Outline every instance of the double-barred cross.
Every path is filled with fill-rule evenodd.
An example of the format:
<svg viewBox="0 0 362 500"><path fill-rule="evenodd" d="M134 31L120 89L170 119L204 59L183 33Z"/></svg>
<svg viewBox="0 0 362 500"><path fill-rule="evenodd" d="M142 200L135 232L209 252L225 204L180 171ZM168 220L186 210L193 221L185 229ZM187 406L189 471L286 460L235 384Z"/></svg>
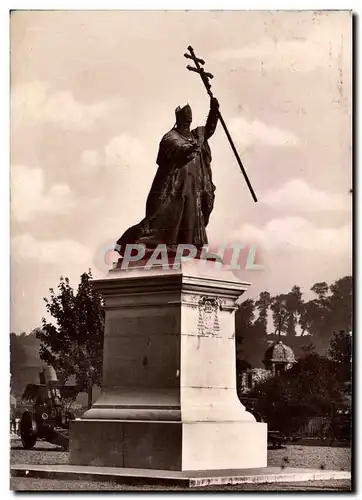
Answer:
<svg viewBox="0 0 362 500"><path fill-rule="evenodd" d="M196 57L194 50L190 45L188 48L189 53L185 53L183 57L190 59L194 62L195 66L188 65L187 68L190 71L195 72L199 74L209 96L212 98L214 97L211 89L211 85L209 80L213 79L213 75L210 73L205 71L203 67L205 63L203 59ZM258 201L249 179L244 168L241 160L229 132L225 122L221 114L220 109L218 109L218 117L222 125L235 156L245 180L253 198L256 203Z"/></svg>

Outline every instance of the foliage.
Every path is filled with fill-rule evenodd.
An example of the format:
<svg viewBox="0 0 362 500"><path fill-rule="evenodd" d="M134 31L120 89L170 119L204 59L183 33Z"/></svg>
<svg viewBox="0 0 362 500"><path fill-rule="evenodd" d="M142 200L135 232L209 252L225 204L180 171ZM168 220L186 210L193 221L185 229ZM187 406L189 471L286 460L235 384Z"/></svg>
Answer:
<svg viewBox="0 0 362 500"><path fill-rule="evenodd" d="M251 369L251 364L246 361L242 359L238 359L237 357L236 362L237 371L240 375L241 374Z"/></svg>
<svg viewBox="0 0 362 500"><path fill-rule="evenodd" d="M309 332L313 335L329 339L333 330L351 330L352 324L352 287L353 285L351 276L347 276L338 280L329 286L324 282L315 284L311 289L318 297L305 304L305 319Z"/></svg>
<svg viewBox="0 0 362 500"><path fill-rule="evenodd" d="M100 385L102 372L102 360L104 325L104 310L102 296L93 288L91 271L81 274L79 286L75 294L67 277L61 277L57 292L50 288L50 298L44 298L47 311L56 321L56 325L42 318L42 328L36 333L41 342L40 351L41 359L54 367L60 377L66 380L73 374L80 389L90 392L93 385Z"/></svg>
<svg viewBox="0 0 362 500"><path fill-rule="evenodd" d="M342 330L349 331L352 326L352 290L353 284L351 276L346 276L329 285L325 282L317 282L310 288L315 297L308 301L304 301L300 287L294 285L289 292L272 296L266 291L261 293L255 301L249 299L243 303L236 315L236 333L237 359L243 359L247 361L253 366L257 366L260 362L267 343L268 315L271 311L274 328L274 335L286 337L286 341L294 350L295 346L300 353L314 351L324 355L328 347L330 338L334 330ZM300 335L307 338L303 345L300 341Z"/></svg>
<svg viewBox="0 0 362 500"><path fill-rule="evenodd" d="M236 355L237 359L243 359L244 339L243 333L251 330L253 326L253 322L255 314L254 311L254 301L250 299L246 299L240 306L236 316L236 320L237 326L235 334L236 340Z"/></svg>
<svg viewBox="0 0 362 500"><path fill-rule="evenodd" d="M332 311L333 319L333 328L336 330L346 330L347 332L352 330L353 299L353 282L351 276L347 276L338 280L330 286L331 295L329 300L330 302L330 310Z"/></svg>
<svg viewBox="0 0 362 500"><path fill-rule="evenodd" d="M314 352L315 352L315 345L311 342L308 343L301 346L301 349L304 354L305 355L310 354Z"/></svg>
<svg viewBox="0 0 362 500"><path fill-rule="evenodd" d="M284 333L290 336L296 336L296 327L299 321L303 308L302 294L299 286L293 286L291 291L286 294L280 294L274 297L271 297L269 302L272 313L275 331L274 333L279 335Z"/></svg>
<svg viewBox="0 0 362 500"><path fill-rule="evenodd" d="M270 307L272 312L274 328L275 328L275 334L280 334L286 331L287 325L287 321L289 316L288 303L288 294L279 294L271 299L271 303Z"/></svg>
<svg viewBox="0 0 362 500"><path fill-rule="evenodd" d="M267 346L266 339L266 327L262 321L255 320L255 302L251 298L242 303L236 314L235 323L236 350L237 368L239 374L245 370L245 362L250 368L259 362L261 362L262 355Z"/></svg>
<svg viewBox="0 0 362 500"><path fill-rule="evenodd" d="M303 302L302 299L302 293L299 286L293 286L292 290L287 294L286 299L286 305L288 313L287 319L286 330L286 334L290 336L296 336L296 328L302 309Z"/></svg>
<svg viewBox="0 0 362 500"><path fill-rule="evenodd" d="M331 358L338 363L346 363L350 364L351 360L352 352L352 338L350 334L342 330L338 333L334 332L334 334L331 340L328 354Z"/></svg>
<svg viewBox="0 0 362 500"><path fill-rule="evenodd" d="M255 323L261 330L262 334L267 335L267 323L268 309L271 303L271 297L269 292L265 291L260 293L259 298L255 303L255 305L259 313L258 317Z"/></svg>
<svg viewBox="0 0 362 500"><path fill-rule="evenodd" d="M306 423L310 417L322 414L330 414L335 405L341 404L343 400L342 393L342 385L336 381L336 374L335 363L325 357L312 353L302 358L289 370L277 377L273 377L255 386L252 396L259 398L257 410L264 416L271 427L287 433L296 432L300 426Z"/></svg>
<svg viewBox="0 0 362 500"><path fill-rule="evenodd" d="M342 330L338 333L335 332L330 342L330 346L328 351L328 355L337 365L337 374L339 379L343 382L349 382L351 378L351 372L352 368L351 364L352 356L352 338L350 334Z"/></svg>
<svg viewBox="0 0 362 500"><path fill-rule="evenodd" d="M271 427L287 433L294 433L313 416L331 413L336 407L348 404L348 385L350 388L352 343L350 332L352 325L352 276L346 276L329 285L324 282L316 283L311 289L315 297L304 303L300 287L294 286L290 292L273 296L260 296L256 302L248 301L247 309L247 319L243 323L240 319L238 324L243 324L243 337L238 347L239 356L247 356L247 349L253 347L259 351L259 358L263 355L258 344L256 332L261 333L266 326L267 312L271 311L276 335L284 335L287 344L292 345L298 341L300 356L299 360L291 369L276 377L270 377L265 380L261 377L257 381L254 368L254 388L248 396L257 398L257 411L265 417ZM340 331L331 338L332 332L340 327ZM296 337L298 325L302 336ZM328 349L328 356L322 356L317 352L326 354ZM244 345L244 337L250 342Z"/></svg>
<svg viewBox="0 0 362 500"><path fill-rule="evenodd" d="M256 385L260 384L268 379L272 376L270 371L264 368L252 368L251 370L253 383Z"/></svg>

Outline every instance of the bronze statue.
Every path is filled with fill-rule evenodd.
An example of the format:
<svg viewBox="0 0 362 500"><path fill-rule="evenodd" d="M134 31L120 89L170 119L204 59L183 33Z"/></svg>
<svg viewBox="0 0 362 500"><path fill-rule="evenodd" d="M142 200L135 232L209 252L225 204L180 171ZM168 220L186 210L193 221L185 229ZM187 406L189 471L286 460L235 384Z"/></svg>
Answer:
<svg viewBox="0 0 362 500"><path fill-rule="evenodd" d="M192 119L192 112L189 105L176 109L176 124L161 140L157 159L158 169L149 194L146 205L146 217L138 224L128 229L117 242L116 249L121 255L126 244L143 244L148 248L152 248L161 243L166 244L170 249L178 244L189 244L199 248L208 243L206 230L213 207L215 187L212 181L211 166L211 153L208 141L215 131L217 122L220 121L254 201L258 201L226 125L220 112L218 100L213 96L209 80L213 78L212 74L205 71L203 67L205 60L196 57L193 47L189 46L188 52L183 55L194 62L195 66L187 66L188 70L199 74L210 98L210 111L205 125L190 131Z"/></svg>
<svg viewBox="0 0 362 500"><path fill-rule="evenodd" d="M162 243L171 248L178 244L191 244L198 248L208 243L206 230L213 207L215 194L215 187L212 181L211 164L211 152L208 141L215 131L217 125L219 105L217 99L213 97L210 101L210 110L205 126L199 126L191 131L192 113L191 108L188 104L182 108L176 108L176 125L164 135L160 143L157 160L158 168L146 204L146 217L138 224L128 229L117 242L116 250L123 254L125 244L144 244L148 249Z"/></svg>

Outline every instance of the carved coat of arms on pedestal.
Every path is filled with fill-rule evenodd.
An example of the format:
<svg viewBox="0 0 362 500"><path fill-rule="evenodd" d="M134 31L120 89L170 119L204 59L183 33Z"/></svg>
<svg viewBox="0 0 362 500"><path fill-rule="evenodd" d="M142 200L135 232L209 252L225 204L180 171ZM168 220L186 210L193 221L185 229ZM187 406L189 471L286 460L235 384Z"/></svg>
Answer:
<svg viewBox="0 0 362 500"><path fill-rule="evenodd" d="M204 297L199 300L198 307L199 312L198 323L198 333L202 335L214 335L218 333L220 329L219 324L218 316L218 312L220 307L220 303L219 299L210 297Z"/></svg>

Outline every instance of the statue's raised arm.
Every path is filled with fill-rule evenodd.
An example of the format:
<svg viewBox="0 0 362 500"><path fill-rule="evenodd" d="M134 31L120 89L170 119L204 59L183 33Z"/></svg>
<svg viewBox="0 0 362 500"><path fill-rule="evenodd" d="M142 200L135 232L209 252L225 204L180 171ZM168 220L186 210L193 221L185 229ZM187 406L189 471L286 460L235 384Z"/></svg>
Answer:
<svg viewBox="0 0 362 500"><path fill-rule="evenodd" d="M210 99L210 110L207 119L205 127L205 139L209 139L214 133L215 132L218 121L219 114L218 113L219 108L219 104L218 100L214 97Z"/></svg>

